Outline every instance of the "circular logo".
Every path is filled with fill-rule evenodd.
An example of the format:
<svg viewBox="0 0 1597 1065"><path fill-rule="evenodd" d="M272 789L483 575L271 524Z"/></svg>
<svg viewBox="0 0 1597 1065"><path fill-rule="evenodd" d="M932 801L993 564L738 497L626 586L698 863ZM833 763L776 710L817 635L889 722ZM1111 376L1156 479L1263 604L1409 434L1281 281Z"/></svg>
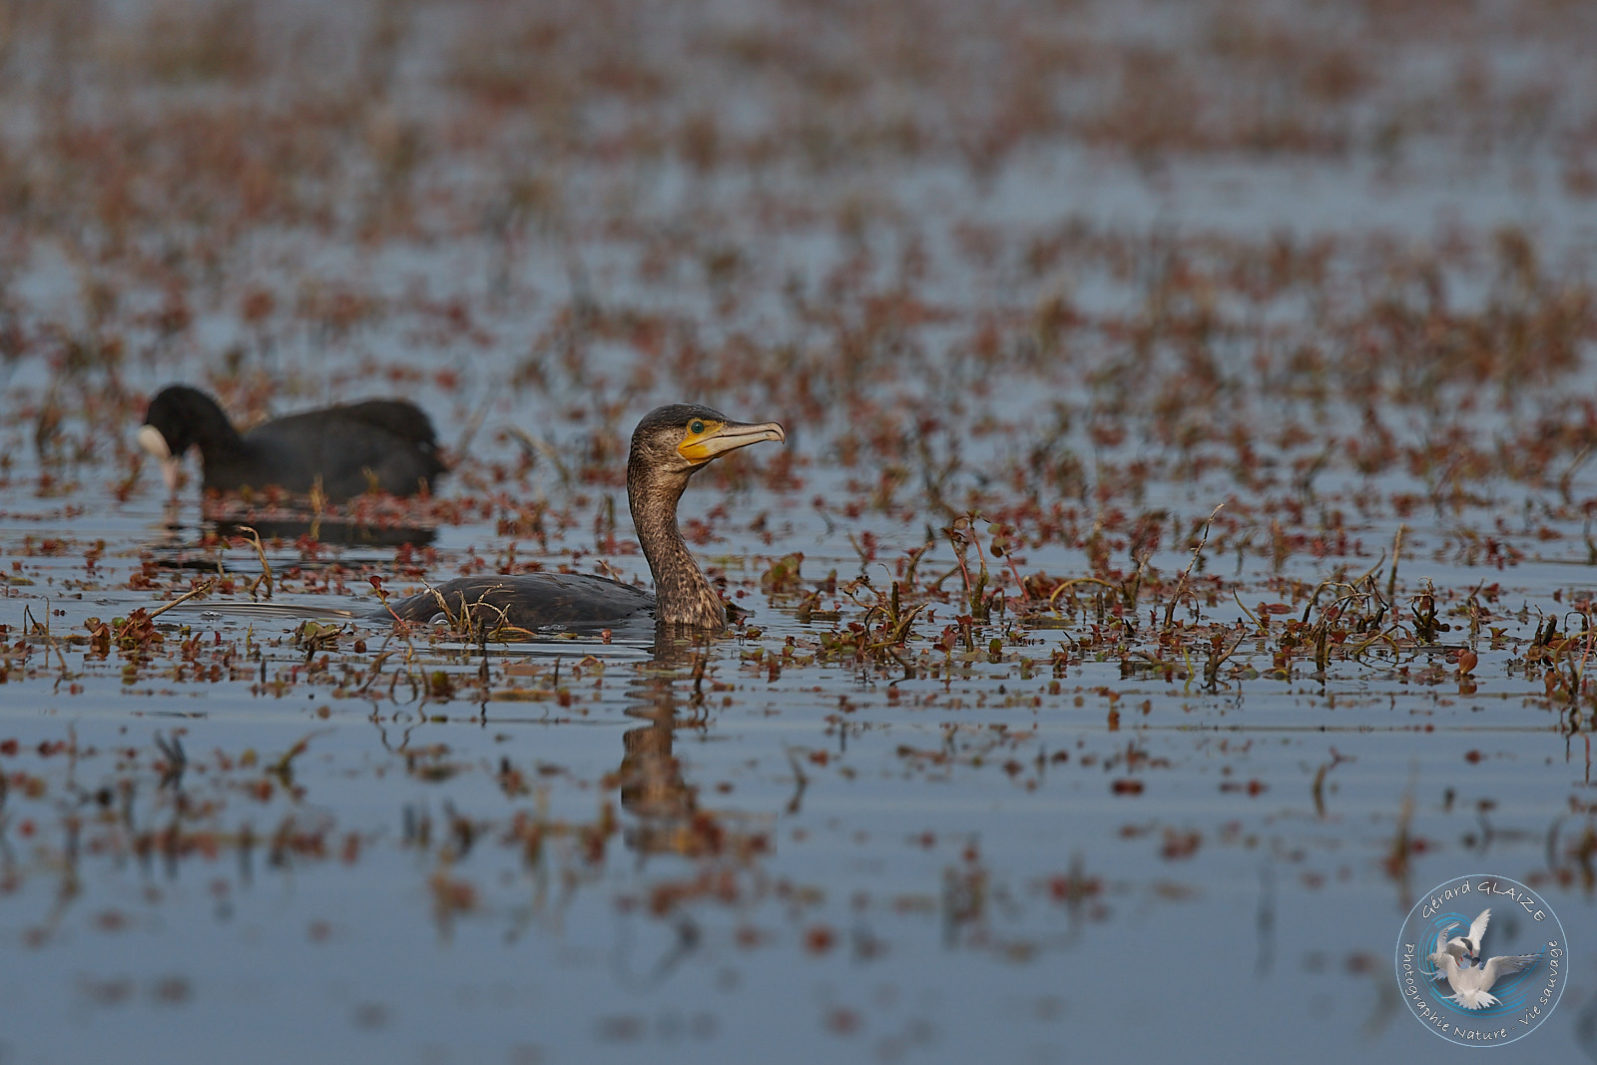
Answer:
<svg viewBox="0 0 1597 1065"><path fill-rule="evenodd" d="M1550 1016L1562 996L1567 977L1568 945L1559 919L1541 894L1512 879L1494 874L1476 874L1448 880L1423 896L1408 914L1396 944L1396 974L1400 992L1414 1017L1438 1035L1464 1047L1510 1043L1530 1033Z"/></svg>

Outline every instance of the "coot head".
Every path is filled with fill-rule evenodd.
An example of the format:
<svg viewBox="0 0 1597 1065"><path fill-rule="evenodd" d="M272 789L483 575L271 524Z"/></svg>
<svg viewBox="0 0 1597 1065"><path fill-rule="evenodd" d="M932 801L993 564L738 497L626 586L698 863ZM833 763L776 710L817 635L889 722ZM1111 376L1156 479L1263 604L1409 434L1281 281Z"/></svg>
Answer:
<svg viewBox="0 0 1597 1065"><path fill-rule="evenodd" d="M179 479L181 458L192 446L237 446L239 435L217 402L204 392L188 386L174 385L165 388L152 399L147 409L144 422L137 434L137 442L148 453L161 462L163 477L169 490L175 490Z"/></svg>

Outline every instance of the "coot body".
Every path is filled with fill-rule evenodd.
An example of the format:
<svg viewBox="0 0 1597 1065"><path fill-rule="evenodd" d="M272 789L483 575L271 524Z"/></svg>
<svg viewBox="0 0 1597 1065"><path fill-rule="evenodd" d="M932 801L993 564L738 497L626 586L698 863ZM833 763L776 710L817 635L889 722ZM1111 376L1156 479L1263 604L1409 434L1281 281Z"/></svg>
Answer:
<svg viewBox="0 0 1597 1065"><path fill-rule="evenodd" d="M277 489L300 496L318 490L328 501L341 502L370 491L405 497L430 490L445 471L429 417L415 405L405 400L373 400L298 413L267 422L240 435L212 396L193 388L179 385L166 388L152 399L138 437L140 446L160 460L169 486L176 485L178 461L191 446L201 451L204 491L226 493Z"/></svg>

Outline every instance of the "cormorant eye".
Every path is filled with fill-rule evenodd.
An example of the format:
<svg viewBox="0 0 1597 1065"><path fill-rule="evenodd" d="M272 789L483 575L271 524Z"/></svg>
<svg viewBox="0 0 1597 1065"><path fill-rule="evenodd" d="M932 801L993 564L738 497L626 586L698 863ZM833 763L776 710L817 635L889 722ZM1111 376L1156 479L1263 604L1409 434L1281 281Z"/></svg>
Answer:
<svg viewBox="0 0 1597 1065"><path fill-rule="evenodd" d="M695 435L702 434L705 429L705 423L701 420L695 419L689 423L689 429L691 433Z"/></svg>

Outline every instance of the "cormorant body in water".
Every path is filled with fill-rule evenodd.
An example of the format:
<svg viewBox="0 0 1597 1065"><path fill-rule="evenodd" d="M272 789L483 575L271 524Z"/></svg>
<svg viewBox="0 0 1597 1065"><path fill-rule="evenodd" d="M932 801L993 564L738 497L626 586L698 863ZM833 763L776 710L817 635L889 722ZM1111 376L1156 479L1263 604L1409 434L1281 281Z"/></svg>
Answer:
<svg viewBox="0 0 1597 1065"><path fill-rule="evenodd" d="M641 420L632 437L627 470L628 499L633 521L655 583L656 594L598 576L546 573L453 579L393 604L379 616L424 623L443 613L459 627L478 631L510 628L537 631L588 629L617 624L652 614L657 625L717 630L727 623L723 603L690 554L677 525L677 503L692 474L720 455L765 440L785 441L785 431L778 423L739 423L704 405L675 404L654 409Z"/></svg>
<svg viewBox="0 0 1597 1065"><path fill-rule="evenodd" d="M142 448L161 461L168 488L176 488L179 460L191 445L199 448L203 469L203 490L227 493L275 488L297 495L319 490L328 501L341 502L371 491L406 497L431 488L444 470L431 421L422 410L405 400L375 400L308 411L269 421L240 435L212 396L191 387L176 384L164 389L153 398L137 437Z"/></svg>

